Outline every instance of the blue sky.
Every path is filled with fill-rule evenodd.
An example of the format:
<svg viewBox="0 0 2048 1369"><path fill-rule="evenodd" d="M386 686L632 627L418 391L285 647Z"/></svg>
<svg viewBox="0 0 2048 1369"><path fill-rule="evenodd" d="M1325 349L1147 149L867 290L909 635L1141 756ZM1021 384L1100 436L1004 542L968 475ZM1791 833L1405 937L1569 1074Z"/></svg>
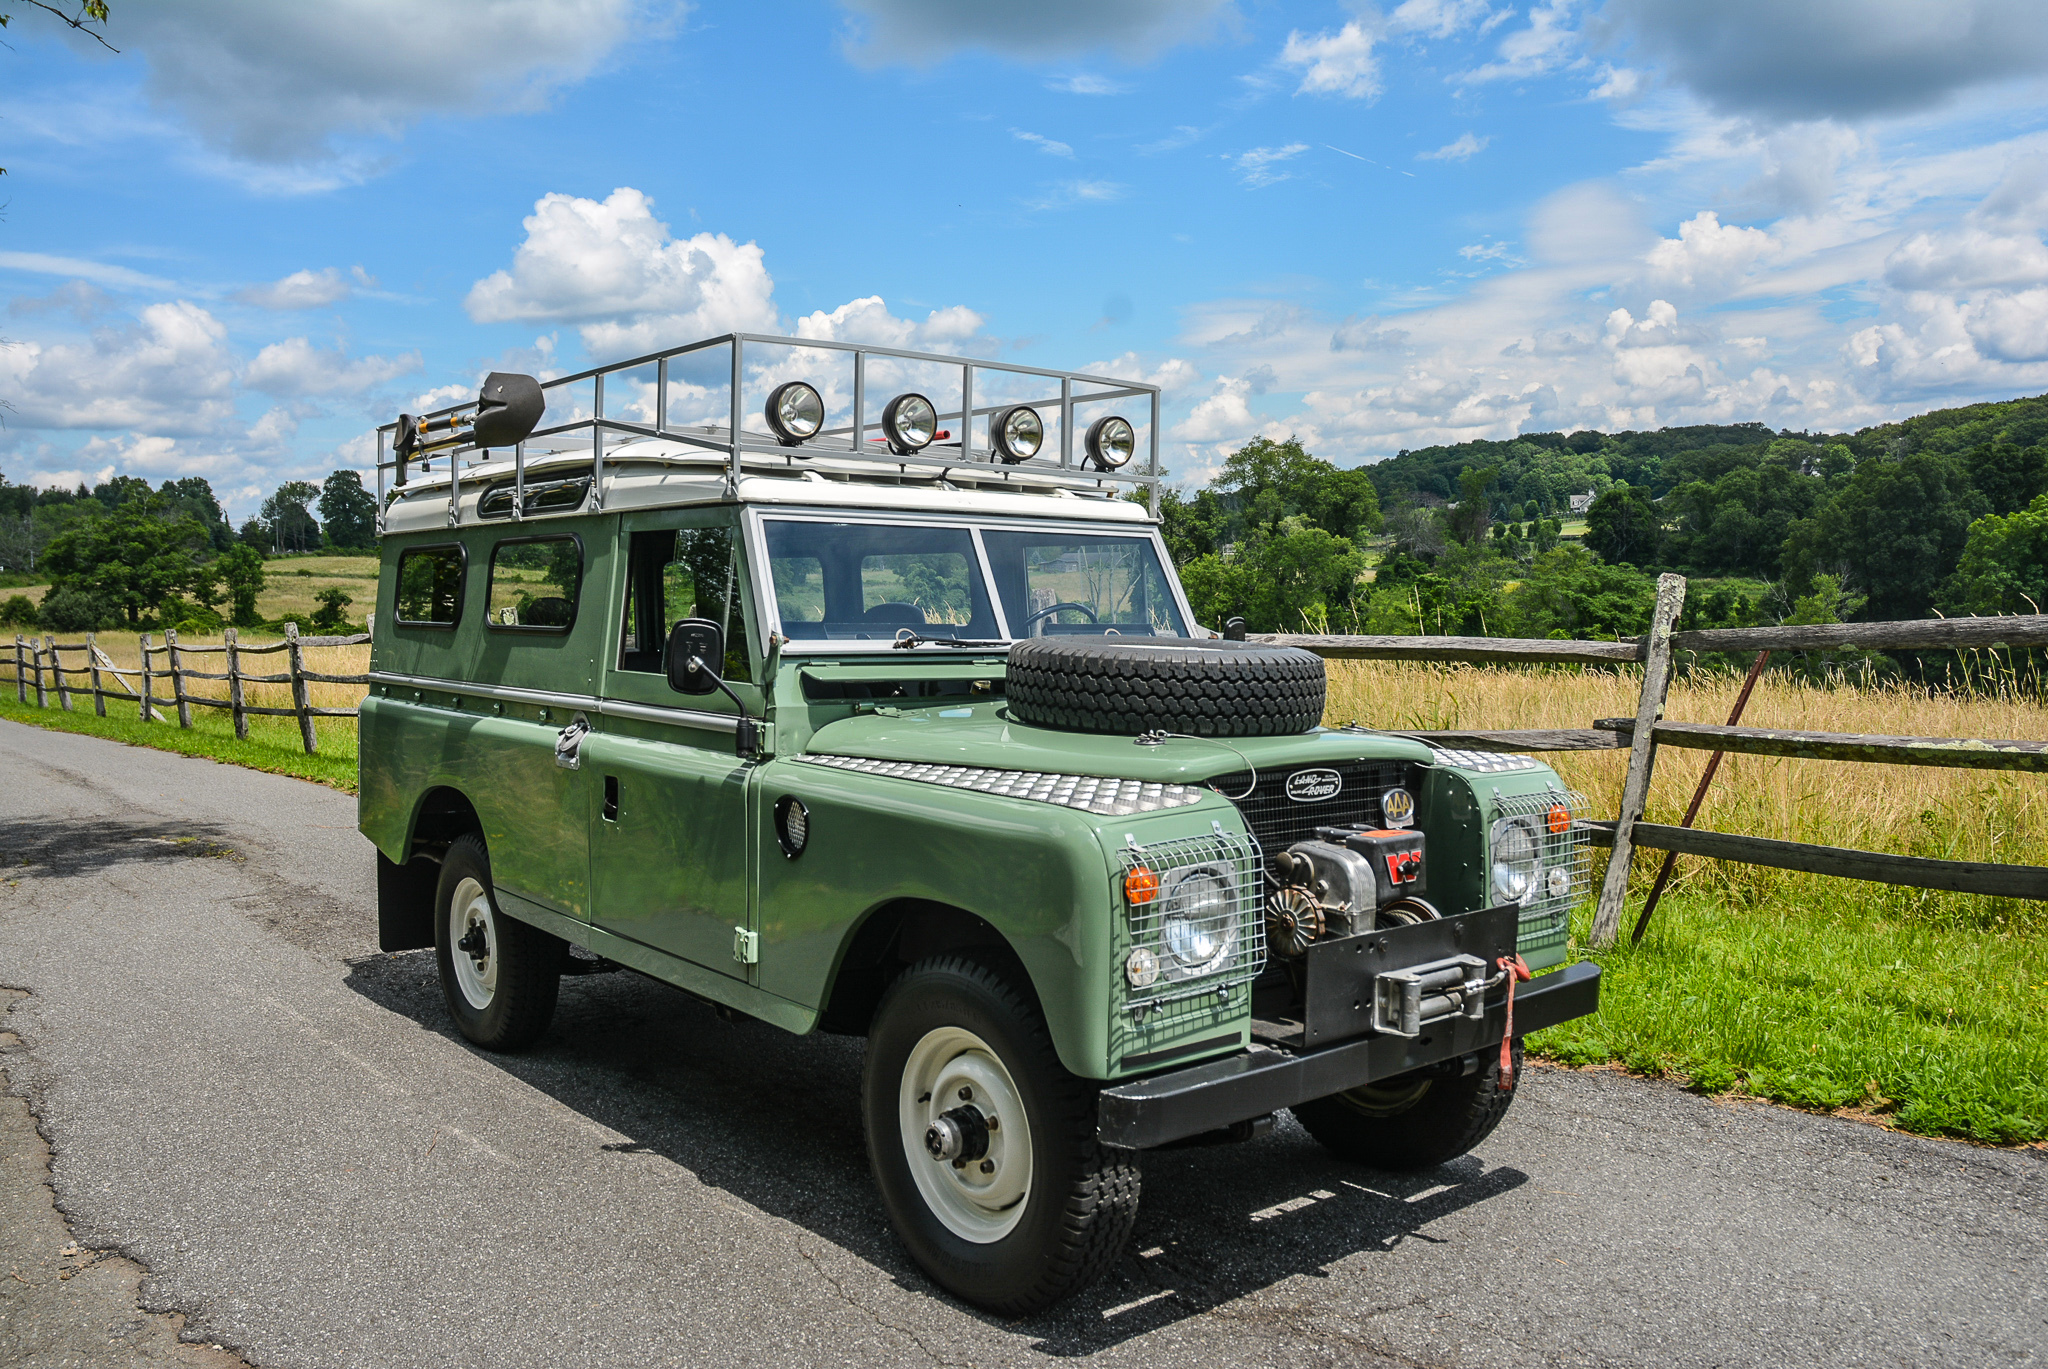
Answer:
<svg viewBox="0 0 2048 1369"><path fill-rule="evenodd" d="M0 471L18 483L205 474L239 517L280 481L368 463L372 428L404 408L451 401L493 367L557 372L734 328L852 338L1137 376L1168 386L1166 457L1177 478L1199 481L1253 434L1298 434L1315 453L1349 466L1424 444L1541 430L1760 420L1776 426L1851 429L1934 406L2048 391L2048 11L2036 0L1805 0L1303 3L1215 0L851 0L743 5L612 0L478 0L434 6L391 0L113 0L112 54L17 5L1 55L0 380Z"/></svg>

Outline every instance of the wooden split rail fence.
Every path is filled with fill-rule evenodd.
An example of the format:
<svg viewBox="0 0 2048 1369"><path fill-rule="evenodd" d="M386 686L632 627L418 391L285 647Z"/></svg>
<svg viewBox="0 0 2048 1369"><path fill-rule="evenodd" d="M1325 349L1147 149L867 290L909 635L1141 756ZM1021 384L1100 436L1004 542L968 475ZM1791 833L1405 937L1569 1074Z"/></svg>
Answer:
<svg viewBox="0 0 2048 1369"><path fill-rule="evenodd" d="M306 648L353 646L369 642L368 634L300 637L295 624L287 623L284 641L265 645L240 644L235 628L226 628L222 645L180 644L175 630L164 631L162 645L152 644L152 634L140 634L140 669L117 667L99 646L96 634L88 633L82 643L63 644L46 635L39 640L15 636L12 662L18 702L27 703L32 690L36 706L45 708L52 693L63 710L73 709L73 695L90 695L96 716L106 717L109 699L121 706L133 702L144 722L170 720L158 705L173 706L179 727L191 729L194 707L222 709L230 713L237 738L247 740L250 716L295 717L306 754L317 753L316 717L356 717L358 709L312 706L308 685L315 683L368 686L368 674L328 674L307 669L303 655ZM246 685L289 684L292 707L257 706L246 701ZM254 674L243 668L243 658L283 653L286 670ZM189 681L225 681L225 699L192 692ZM222 654L224 671L193 669L186 657ZM169 694L160 696L153 686L161 680L170 684ZM84 664L65 664L66 652L83 659ZM73 682L82 676L89 682L83 688Z"/></svg>
<svg viewBox="0 0 2048 1369"><path fill-rule="evenodd" d="M1693 829L1692 824L1722 755L1729 753L1853 762L2048 772L2048 741L1878 736L1745 728L1736 725L1755 679L1773 651L2022 649L2048 647L2048 615L1674 631L1686 590L1683 576L1661 576L1650 631L1644 638L1608 642L1478 638L1260 635L1251 640L1305 648L1327 658L1506 664L1556 663L1641 665L1644 677L1636 717L1596 720L1589 729L1421 732L1403 733L1443 746L1477 750L1529 752L1628 748L1630 754L1616 819L1588 825L1593 842L1614 848L1595 912L1591 942L1601 948L1617 941L1634 849L1663 850L1666 860L1633 934L1640 940L1677 854L1684 854L1889 884L2048 901L2048 867L1940 860ZM1675 654L1758 653L1749 680L1727 725L1667 721L1663 718ZM1659 747L1707 750L1714 753L1681 825L1642 822Z"/></svg>

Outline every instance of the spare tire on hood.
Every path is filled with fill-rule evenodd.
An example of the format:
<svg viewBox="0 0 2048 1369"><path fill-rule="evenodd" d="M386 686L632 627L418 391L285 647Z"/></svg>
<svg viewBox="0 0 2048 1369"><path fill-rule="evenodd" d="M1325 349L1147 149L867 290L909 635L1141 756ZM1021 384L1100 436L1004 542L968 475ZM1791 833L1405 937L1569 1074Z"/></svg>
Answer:
<svg viewBox="0 0 2048 1369"><path fill-rule="evenodd" d="M1023 722L1068 730L1130 736L1157 730L1217 738L1297 734L1317 727L1324 709L1326 681L1322 658L1304 650L1216 639L1088 637L1033 638L1015 643L1010 650L1006 690L1011 715Z"/></svg>

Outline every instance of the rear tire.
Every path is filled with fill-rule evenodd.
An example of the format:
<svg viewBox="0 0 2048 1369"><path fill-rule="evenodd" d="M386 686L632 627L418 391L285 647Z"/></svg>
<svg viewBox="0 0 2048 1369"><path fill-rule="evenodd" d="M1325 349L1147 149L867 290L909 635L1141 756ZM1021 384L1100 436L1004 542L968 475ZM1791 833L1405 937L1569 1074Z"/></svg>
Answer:
<svg viewBox="0 0 2048 1369"><path fill-rule="evenodd" d="M516 1051L531 1045L547 1029L556 1005L560 972L568 946L559 938L500 913L495 900L487 850L480 836L467 834L453 841L443 861L435 899L434 942L445 1002L460 1031L471 1042L493 1051Z"/></svg>
<svg viewBox="0 0 2048 1369"><path fill-rule="evenodd" d="M932 1279L957 1296L1006 1317L1035 1314L1089 1284L1119 1256L1134 1224L1139 1194L1137 1155L1102 1146L1096 1139L1096 1087L1061 1067L1041 1015L1014 986L985 966L955 955L918 962L891 984L878 1008L868 1044L863 1093L864 1119L871 1166L886 1210L910 1254ZM974 1135L961 1165L928 1152L926 1134L942 1115L971 1107L998 1122Z"/></svg>
<svg viewBox="0 0 2048 1369"><path fill-rule="evenodd" d="M1500 1063L1497 1049L1488 1050L1486 1066L1469 1075L1450 1077L1420 1072L1296 1105L1291 1111L1312 1136L1336 1157L1386 1170L1419 1170L1439 1165L1464 1154L1483 1142L1505 1117L1523 1078L1522 1039L1513 1040L1513 1085L1505 1090L1499 1089Z"/></svg>

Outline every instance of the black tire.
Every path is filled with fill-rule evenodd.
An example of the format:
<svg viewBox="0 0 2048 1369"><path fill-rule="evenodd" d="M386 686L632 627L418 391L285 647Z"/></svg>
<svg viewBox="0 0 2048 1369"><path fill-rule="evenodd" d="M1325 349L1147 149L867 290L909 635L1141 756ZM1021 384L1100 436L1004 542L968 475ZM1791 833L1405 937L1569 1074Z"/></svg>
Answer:
<svg viewBox="0 0 2048 1369"><path fill-rule="evenodd" d="M871 1166L886 1210L910 1254L935 1282L967 1301L1006 1317L1035 1314L1090 1283L1118 1258L1134 1226L1140 1187L1137 1154L1104 1147L1097 1140L1096 1087L1062 1068L1040 1013L1007 979L969 958L947 956L920 962L899 976L882 997L870 1032L863 1085L863 1114ZM940 1181L946 1180L945 1162L910 1150L915 1119L906 1119L906 1071L917 1067L927 1041L961 1030L978 1038L1008 1074L1028 1126L1029 1182L1021 1197L991 1220L1014 1220L1013 1228L986 1239L967 1239L926 1198L911 1166L931 1166ZM983 1139L1015 1136L1016 1126ZM929 1092L908 1106L928 1104Z"/></svg>
<svg viewBox="0 0 2048 1369"><path fill-rule="evenodd" d="M1010 650L1005 690L1010 710L1022 722L1068 730L1130 736L1153 730L1219 737L1291 735L1316 728L1324 709L1326 682L1323 660L1304 650L1214 639L1118 639L1089 636L1080 638L1038 638L1017 642Z"/></svg>
<svg viewBox="0 0 2048 1369"><path fill-rule="evenodd" d="M1390 1171L1427 1169L1465 1154L1484 1141L1506 1115L1523 1078L1523 1042L1518 1036L1513 1043L1513 1085L1505 1091L1499 1087L1500 1064L1497 1046L1485 1052L1485 1066L1469 1075L1451 1076L1421 1072L1297 1105L1291 1111L1317 1141L1339 1158Z"/></svg>
<svg viewBox="0 0 2048 1369"><path fill-rule="evenodd" d="M474 1044L495 1051L517 1051L530 1045L546 1031L555 1009L567 943L498 911L486 846L480 837L469 833L454 840L444 858L435 897L434 942L445 1002L461 1033ZM464 901L474 910L478 891L489 907L478 946L485 952L481 959L457 945L467 933L456 930L457 894L467 880L477 884ZM488 989L480 1003L473 1001L488 974ZM457 965L460 956L470 969L465 976ZM467 925L471 915L466 909L460 913Z"/></svg>

